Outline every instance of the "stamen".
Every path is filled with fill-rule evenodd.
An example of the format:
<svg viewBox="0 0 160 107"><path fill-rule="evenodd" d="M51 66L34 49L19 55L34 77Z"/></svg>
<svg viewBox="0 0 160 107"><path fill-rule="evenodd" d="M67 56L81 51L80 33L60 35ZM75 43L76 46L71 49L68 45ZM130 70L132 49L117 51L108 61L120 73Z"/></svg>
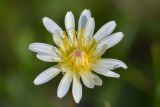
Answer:
<svg viewBox="0 0 160 107"><path fill-rule="evenodd" d="M75 48L77 47L77 39L76 35L77 37L77 32L76 31L72 31L73 39L72 43L72 47Z"/></svg>
<svg viewBox="0 0 160 107"><path fill-rule="evenodd" d="M63 40L63 44L66 49L66 51L70 51L70 49L71 47L68 39L65 31L62 33Z"/></svg>

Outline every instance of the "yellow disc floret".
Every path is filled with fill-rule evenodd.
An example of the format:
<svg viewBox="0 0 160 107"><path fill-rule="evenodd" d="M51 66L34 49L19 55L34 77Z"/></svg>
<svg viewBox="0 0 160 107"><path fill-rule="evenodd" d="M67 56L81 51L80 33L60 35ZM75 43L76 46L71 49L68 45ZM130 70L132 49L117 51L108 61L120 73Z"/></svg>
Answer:
<svg viewBox="0 0 160 107"><path fill-rule="evenodd" d="M61 33L63 34L62 39L63 47L59 46L61 45L57 46L59 47L60 54L62 61L58 63L62 66L61 67L69 69L69 71L72 71L78 73L90 72L91 71L91 67L93 62L100 58L100 56L94 56L94 52L96 51L97 43L94 39L94 38L89 39L85 39L83 33L80 32L78 36L77 35L76 31L72 31L72 35L73 37L72 39L68 37L67 37L65 32Z"/></svg>

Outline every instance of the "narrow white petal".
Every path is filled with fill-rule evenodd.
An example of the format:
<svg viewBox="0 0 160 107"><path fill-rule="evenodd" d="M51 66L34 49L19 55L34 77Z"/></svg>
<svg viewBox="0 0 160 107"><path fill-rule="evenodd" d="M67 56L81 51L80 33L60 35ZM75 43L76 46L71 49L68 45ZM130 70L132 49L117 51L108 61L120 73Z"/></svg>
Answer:
<svg viewBox="0 0 160 107"><path fill-rule="evenodd" d="M126 63L125 65L122 61L114 59L103 59L101 60L100 60L93 64L92 69L94 71L97 73L101 74L105 76L118 78L119 76L120 78L120 75L110 70L112 70L116 68L121 67L125 69L127 68Z"/></svg>
<svg viewBox="0 0 160 107"><path fill-rule="evenodd" d="M37 54L36 57L41 60L47 62L56 62L61 61L61 60L60 56L59 56L55 54Z"/></svg>
<svg viewBox="0 0 160 107"><path fill-rule="evenodd" d="M121 41L124 35L122 32L119 32L115 33L107 37L103 40L99 43L101 44L98 44L96 51L96 56L97 54L97 53L101 55L105 53L105 51L115 45Z"/></svg>
<svg viewBox="0 0 160 107"><path fill-rule="evenodd" d="M66 30L68 34L70 40L73 40L73 33L75 32L73 32L75 29L75 21L73 13L71 11L67 12L67 13L65 17L65 24Z"/></svg>
<svg viewBox="0 0 160 107"><path fill-rule="evenodd" d="M34 83L35 85L39 85L47 82L53 78L61 72L60 69L55 66L53 67L52 67L46 70L41 73L35 78Z"/></svg>
<svg viewBox="0 0 160 107"><path fill-rule="evenodd" d="M76 103L79 103L82 97L82 86L80 82L80 78L75 74L73 78L73 83L72 92L74 99Z"/></svg>
<svg viewBox="0 0 160 107"><path fill-rule="evenodd" d="M55 47L54 46L43 43L31 43L29 46L29 50L34 51L32 52L43 53L49 53L47 54L57 53L58 51L59 50Z"/></svg>
<svg viewBox="0 0 160 107"><path fill-rule="evenodd" d="M65 26L67 31L73 29L75 29L75 22L73 13L70 11L68 12L67 13L65 17Z"/></svg>
<svg viewBox="0 0 160 107"><path fill-rule="evenodd" d="M64 97L67 93L70 87L72 80L73 76L71 72L66 72L59 84L58 87L57 92L57 96L60 98Z"/></svg>
<svg viewBox="0 0 160 107"><path fill-rule="evenodd" d="M85 28L88 21L91 17L91 13L90 10L87 9L83 10L80 16L78 23L78 39L80 35L83 34Z"/></svg>
<svg viewBox="0 0 160 107"><path fill-rule="evenodd" d="M119 78L120 76L120 75L114 72L104 68L102 68L95 66L97 67L93 67L93 71L95 71L95 72L105 76L110 77Z"/></svg>
<svg viewBox="0 0 160 107"><path fill-rule="evenodd" d="M92 18L91 17L91 13L90 10L87 9L83 10L83 11L80 16L78 24L78 29L84 29L87 23L88 19Z"/></svg>
<svg viewBox="0 0 160 107"><path fill-rule="evenodd" d="M100 68L107 68L105 69L113 70L120 67L126 69L127 69L127 65L123 62L119 60L115 59L103 58L105 59L102 59L98 61L93 65L96 66Z"/></svg>
<svg viewBox="0 0 160 107"><path fill-rule="evenodd" d="M94 83L94 85L98 86L102 86L102 79L96 75L92 73L89 75L91 75L93 83Z"/></svg>
<svg viewBox="0 0 160 107"><path fill-rule="evenodd" d="M115 33L109 36L103 40L102 41L99 45L108 45L108 48L106 49L108 49L119 43L122 39L124 35L122 32L119 32Z"/></svg>
<svg viewBox="0 0 160 107"><path fill-rule="evenodd" d="M97 47L95 52L93 56L93 57L96 56L102 56L104 54L108 47L108 45L102 45L98 47Z"/></svg>
<svg viewBox="0 0 160 107"><path fill-rule="evenodd" d="M89 72L87 73L83 73L81 74L81 78L85 86L89 88L93 88L94 86L93 78L91 77L91 73Z"/></svg>
<svg viewBox="0 0 160 107"><path fill-rule="evenodd" d="M62 39L62 35L61 37L62 33L63 32L59 32L57 31L51 36L53 36L53 40L56 45L59 46L64 49L64 45Z"/></svg>
<svg viewBox="0 0 160 107"><path fill-rule="evenodd" d="M116 25L115 21L111 21L109 22L104 25L98 30L94 36L95 40L98 41L99 41L106 37L110 34L112 33L116 26Z"/></svg>
<svg viewBox="0 0 160 107"><path fill-rule="evenodd" d="M95 23L94 18L90 18L87 23L84 31L84 36L86 40L89 40L93 35L95 27Z"/></svg>
<svg viewBox="0 0 160 107"><path fill-rule="evenodd" d="M52 33L53 35L55 32L56 31L62 32L62 30L54 21L47 17L44 17L43 19L43 23L48 32Z"/></svg>

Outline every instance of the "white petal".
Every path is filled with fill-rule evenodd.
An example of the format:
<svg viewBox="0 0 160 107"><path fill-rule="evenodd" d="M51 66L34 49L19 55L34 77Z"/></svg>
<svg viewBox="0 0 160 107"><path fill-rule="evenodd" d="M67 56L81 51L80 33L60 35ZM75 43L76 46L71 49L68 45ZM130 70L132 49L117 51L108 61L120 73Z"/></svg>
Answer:
<svg viewBox="0 0 160 107"><path fill-rule="evenodd" d="M115 45L121 41L124 35L122 32L118 32L116 33L115 33L109 36L103 40L102 41L100 44L101 45L108 45L108 48L106 49L110 48Z"/></svg>
<svg viewBox="0 0 160 107"><path fill-rule="evenodd" d="M49 53L47 54L57 53L58 51L59 50L55 47L44 43L31 43L29 46L29 50L34 51L32 52L43 53Z"/></svg>
<svg viewBox="0 0 160 107"><path fill-rule="evenodd" d="M84 31L84 36L86 40L90 39L93 35L95 27L95 23L94 18L90 18L87 23Z"/></svg>
<svg viewBox="0 0 160 107"><path fill-rule="evenodd" d="M89 88L93 88L94 86L93 78L91 78L91 73L89 72L87 73L83 73L81 74L81 78L85 86Z"/></svg>
<svg viewBox="0 0 160 107"><path fill-rule="evenodd" d="M64 49L64 45L62 39L62 32L60 32L56 31L52 36L53 36L53 40L55 44L59 47L59 46Z"/></svg>
<svg viewBox="0 0 160 107"><path fill-rule="evenodd" d="M80 18L79 19L78 25L78 29L84 29L87 23L88 19L92 18L91 17L91 13L90 10L86 9L84 11L83 9L83 13L82 11Z"/></svg>
<svg viewBox="0 0 160 107"><path fill-rule="evenodd" d="M53 78L60 73L60 69L59 69L55 66L53 67L52 67L44 71L38 75L34 81L35 86L36 85L39 85L47 82Z"/></svg>
<svg viewBox="0 0 160 107"><path fill-rule="evenodd" d="M41 60L47 62L56 62L61 61L61 59L58 55L54 54L37 54L36 57Z"/></svg>
<svg viewBox="0 0 160 107"><path fill-rule="evenodd" d="M48 32L52 33L53 35L55 32L56 31L62 32L62 30L54 21L47 17L44 17L43 19L43 23Z"/></svg>
<svg viewBox="0 0 160 107"><path fill-rule="evenodd" d="M95 72L105 76L110 77L119 78L120 76L120 75L114 72L104 68L94 67L93 66L93 71L95 71Z"/></svg>
<svg viewBox="0 0 160 107"><path fill-rule="evenodd" d="M57 92L57 96L60 98L64 97L67 93L70 87L72 80L73 76L71 72L66 72L59 84L58 87Z"/></svg>
<svg viewBox="0 0 160 107"><path fill-rule="evenodd" d="M65 26L67 31L73 29L75 29L75 22L74 17L72 12L70 11L69 13L68 11L65 17Z"/></svg>
<svg viewBox="0 0 160 107"><path fill-rule="evenodd" d="M109 22L104 25L98 30L94 36L95 40L98 41L99 41L106 37L110 34L112 33L116 26L116 25L115 21L111 21Z"/></svg>
<svg viewBox="0 0 160 107"><path fill-rule="evenodd" d="M97 47L95 52L93 56L93 57L96 56L100 56L104 54L108 47L108 45L104 45Z"/></svg>
<svg viewBox="0 0 160 107"><path fill-rule="evenodd" d="M83 34L85 28L88 21L91 17L91 13L90 10L86 9L84 10L83 11L80 16L78 23L78 39L82 33Z"/></svg>
<svg viewBox="0 0 160 107"><path fill-rule="evenodd" d="M74 16L71 11L69 13L68 11L65 17L65 24L66 30L68 34L70 40L73 40L73 32L75 29L75 23Z"/></svg>
<svg viewBox="0 0 160 107"><path fill-rule="evenodd" d="M98 86L102 86L102 82L101 78L96 75L92 73L91 74L92 80L95 85Z"/></svg>
<svg viewBox="0 0 160 107"><path fill-rule="evenodd" d="M112 77L116 77L117 79L120 75L114 72L110 71L111 70L115 69L116 68L121 67L125 69L127 69L127 65L121 61L120 60L112 59L103 59L98 61L94 64L93 65L92 69L96 72L105 76Z"/></svg>
<svg viewBox="0 0 160 107"><path fill-rule="evenodd" d="M82 97L82 86L80 82L80 78L75 74L73 78L73 83L72 92L74 99L76 103L79 103Z"/></svg>
<svg viewBox="0 0 160 107"><path fill-rule="evenodd" d="M96 52L101 55L105 53L105 51L115 45L121 41L124 35L122 32L118 32L116 33L115 33L107 37L103 40L102 40L98 46L97 47Z"/></svg>
<svg viewBox="0 0 160 107"><path fill-rule="evenodd" d="M127 65L123 62L119 60L115 59L114 59L104 58L106 59L102 59L98 61L93 65L96 66L100 68L105 68L111 70L113 70L117 68L121 67L125 69L127 69Z"/></svg>

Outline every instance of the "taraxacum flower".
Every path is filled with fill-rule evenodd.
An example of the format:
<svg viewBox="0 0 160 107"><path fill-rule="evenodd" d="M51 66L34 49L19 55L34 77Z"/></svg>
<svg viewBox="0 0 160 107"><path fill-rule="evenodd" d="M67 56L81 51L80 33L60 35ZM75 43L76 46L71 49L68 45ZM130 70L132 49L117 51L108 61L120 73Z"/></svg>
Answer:
<svg viewBox="0 0 160 107"><path fill-rule="evenodd" d="M65 19L65 25L67 33L60 28L55 22L50 19L46 17L43 18L43 23L46 29L52 34L54 42L55 42L56 46L52 46L44 43L33 43L28 46L30 50L37 53L36 55L38 59L48 62L57 62L58 64L44 71L35 78L34 83L35 85L39 85L47 82L53 78L61 72L64 75L59 84L57 92L57 96L60 98L64 97L68 91L70 86L73 80L72 88L72 92L75 102L78 103L80 102L82 95L82 86L80 80L81 79L85 86L89 88L93 88L95 86L102 86L102 81L95 73L101 74L108 77L113 77L117 78L121 75L111 71L116 68L121 67L125 69L127 68L126 64L119 60L107 58L103 58L101 57L105 52L108 49L120 42L123 37L124 36L122 32L118 32L111 35L116 26L115 21L111 21L102 26L97 32L93 35L95 27L95 22L93 17L91 17L91 13L89 10L85 9L82 13L79 19L78 26L78 31L75 30L75 21L72 12L67 12Z"/></svg>

